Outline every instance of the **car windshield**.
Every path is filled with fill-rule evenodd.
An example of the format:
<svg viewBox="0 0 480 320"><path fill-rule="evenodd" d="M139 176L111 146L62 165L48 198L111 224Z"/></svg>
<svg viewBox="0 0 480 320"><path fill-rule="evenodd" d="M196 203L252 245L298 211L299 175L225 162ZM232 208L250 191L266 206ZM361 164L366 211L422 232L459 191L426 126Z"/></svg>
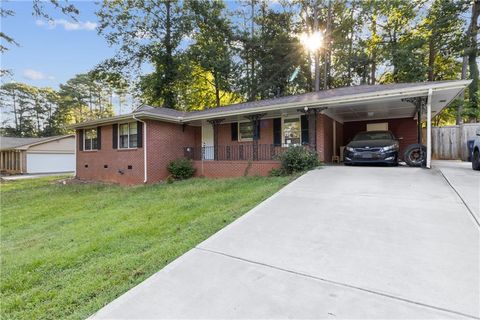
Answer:
<svg viewBox="0 0 480 320"><path fill-rule="evenodd" d="M372 140L387 140L394 139L393 135L389 132L387 131L371 131L369 132L361 132L357 134L353 140L355 141Z"/></svg>

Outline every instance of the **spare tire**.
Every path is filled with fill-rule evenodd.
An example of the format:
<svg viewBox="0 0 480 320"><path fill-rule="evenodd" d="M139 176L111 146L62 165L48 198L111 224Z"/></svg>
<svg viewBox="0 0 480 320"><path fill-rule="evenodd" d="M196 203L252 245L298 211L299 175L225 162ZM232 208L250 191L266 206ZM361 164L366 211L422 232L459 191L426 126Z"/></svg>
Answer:
<svg viewBox="0 0 480 320"><path fill-rule="evenodd" d="M420 167L425 165L426 163L426 148L424 145L420 144L412 144L407 147L404 153L404 160L407 164L408 165L414 167Z"/></svg>

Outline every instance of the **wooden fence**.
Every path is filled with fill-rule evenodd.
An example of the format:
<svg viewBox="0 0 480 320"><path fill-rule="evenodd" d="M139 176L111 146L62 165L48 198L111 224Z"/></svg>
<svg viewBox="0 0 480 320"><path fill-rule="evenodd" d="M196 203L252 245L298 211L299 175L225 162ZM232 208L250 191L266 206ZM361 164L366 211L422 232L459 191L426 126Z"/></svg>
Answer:
<svg viewBox="0 0 480 320"><path fill-rule="evenodd" d="M454 160L459 159L466 161L468 157L468 150L467 141L475 139L476 129L480 127L480 123L473 123L471 124L465 124L453 126L437 127L432 127L432 159ZM424 130L423 138L426 139L426 133Z"/></svg>

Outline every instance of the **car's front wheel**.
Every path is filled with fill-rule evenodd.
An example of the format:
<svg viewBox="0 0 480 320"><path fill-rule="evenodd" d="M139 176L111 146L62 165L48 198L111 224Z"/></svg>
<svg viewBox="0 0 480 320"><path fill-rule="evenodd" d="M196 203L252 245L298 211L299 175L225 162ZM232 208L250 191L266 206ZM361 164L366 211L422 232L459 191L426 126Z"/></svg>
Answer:
<svg viewBox="0 0 480 320"><path fill-rule="evenodd" d="M475 170L480 170L480 154L479 149L475 149L473 154L472 163L472 169Z"/></svg>
<svg viewBox="0 0 480 320"><path fill-rule="evenodd" d="M426 162L426 148L424 145L420 144L412 144L407 147L404 153L404 160L407 164L408 165L414 167L419 167L425 164Z"/></svg>

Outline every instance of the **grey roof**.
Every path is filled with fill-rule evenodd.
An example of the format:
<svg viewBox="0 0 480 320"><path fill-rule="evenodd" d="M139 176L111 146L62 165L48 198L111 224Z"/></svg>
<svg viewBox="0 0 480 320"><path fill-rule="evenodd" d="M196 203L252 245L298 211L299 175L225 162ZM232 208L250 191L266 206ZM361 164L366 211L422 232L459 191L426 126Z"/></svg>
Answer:
<svg viewBox="0 0 480 320"><path fill-rule="evenodd" d="M472 80L451 80L449 81L421 82L411 83L401 83L378 85L362 85L345 87L295 95L243 103L234 104L221 107L209 108L198 111L180 111L168 108L160 107L154 107L145 105L138 108L130 114L121 115L108 118L99 119L73 125L72 128L79 128L103 123L107 123L137 117L151 117L154 119L179 123L198 120L225 116L226 114L233 115L237 112L242 113L256 112L257 108L264 110L274 110L288 107L305 105L310 107L323 104L327 105L333 101L354 98L359 95L364 94L367 98L374 99L383 95L387 95L392 92L409 95L418 94L426 95L429 89L447 88L454 87L463 87L459 92L465 88Z"/></svg>
<svg viewBox="0 0 480 320"><path fill-rule="evenodd" d="M170 116L177 117L182 117L192 112L184 112L169 108L159 107L154 107L145 105L138 108L134 111L134 113L141 112L145 112L154 114Z"/></svg>
<svg viewBox="0 0 480 320"><path fill-rule="evenodd" d="M243 103L234 104L226 106L205 109L200 111L182 112L168 108L156 108L148 106L141 107L138 111L143 111L154 114L176 116L182 117L186 116L207 115L214 115L221 112L228 111L237 111L277 105L296 103L303 103L314 102L319 100L340 97L365 93L373 93L377 92L402 89L403 88L409 88L431 84L454 82L457 80L453 80L451 81L421 82L413 83L401 83L378 85L361 85L337 88L315 92L269 99Z"/></svg>
<svg viewBox="0 0 480 320"><path fill-rule="evenodd" d="M13 149L32 144L44 141L56 140L55 139L64 137L66 136L55 136L49 137L35 138L13 137L6 137L0 136L0 150L6 150Z"/></svg>

